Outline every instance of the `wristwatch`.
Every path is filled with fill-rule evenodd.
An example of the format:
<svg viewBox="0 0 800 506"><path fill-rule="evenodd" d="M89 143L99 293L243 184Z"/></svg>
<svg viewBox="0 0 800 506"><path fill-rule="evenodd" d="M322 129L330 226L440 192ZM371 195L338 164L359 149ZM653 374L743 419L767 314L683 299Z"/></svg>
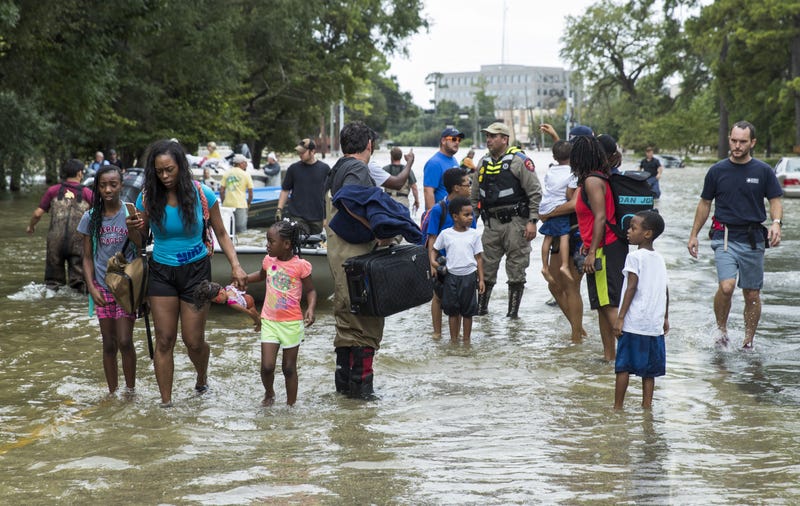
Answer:
<svg viewBox="0 0 800 506"><path fill-rule="evenodd" d="M536 225L538 221L538 219L534 218L530 219L529 218L529 223L534 224L532 225Z"/></svg>
<svg viewBox="0 0 800 506"><path fill-rule="evenodd" d="M780 219L773 219L773 223L776 223L782 226L782 220Z"/></svg>

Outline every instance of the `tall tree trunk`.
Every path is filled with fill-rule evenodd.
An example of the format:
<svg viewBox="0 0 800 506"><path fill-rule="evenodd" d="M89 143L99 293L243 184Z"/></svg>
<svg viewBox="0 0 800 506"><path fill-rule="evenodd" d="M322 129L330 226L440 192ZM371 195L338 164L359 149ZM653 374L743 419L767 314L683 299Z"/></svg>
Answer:
<svg viewBox="0 0 800 506"><path fill-rule="evenodd" d="M727 158L729 149L728 136L729 112L726 106L724 98L720 96L719 103L719 114L720 118L718 132L718 149L717 154L719 159Z"/></svg>
<svg viewBox="0 0 800 506"><path fill-rule="evenodd" d="M794 25L797 35L792 39L791 48L791 77L793 80L800 77L800 14L794 17ZM794 153L800 153L800 93L795 90L794 94L795 120L795 132Z"/></svg>
<svg viewBox="0 0 800 506"><path fill-rule="evenodd" d="M250 161L253 162L253 166L257 169L261 162L261 150L256 149L256 144L257 140L254 136L245 141L250 148ZM261 149L264 150L263 146Z"/></svg>
<svg viewBox="0 0 800 506"><path fill-rule="evenodd" d="M59 161L56 156L45 156L45 180L46 184L50 185L55 184L59 181Z"/></svg>
<svg viewBox="0 0 800 506"><path fill-rule="evenodd" d="M253 147L251 152L252 156L252 162L255 169L260 169L261 165L261 156L262 152L265 147L265 143L259 138L252 139Z"/></svg>
<svg viewBox="0 0 800 506"><path fill-rule="evenodd" d="M728 157L728 136L729 112L727 108L725 99L727 92L728 81L725 77L725 71L719 73L717 78L719 93L719 114L720 116L718 134L718 158L721 159ZM719 62L719 69L724 69L727 63L728 40L726 35L723 39Z"/></svg>
<svg viewBox="0 0 800 506"><path fill-rule="evenodd" d="M21 188L22 169L24 165L24 158L19 155L15 155L11 157L11 170L10 187L9 187L12 192L19 192Z"/></svg>
<svg viewBox="0 0 800 506"><path fill-rule="evenodd" d="M4 160L2 156L0 156L0 190L5 190L7 186L6 179L6 173Z"/></svg>

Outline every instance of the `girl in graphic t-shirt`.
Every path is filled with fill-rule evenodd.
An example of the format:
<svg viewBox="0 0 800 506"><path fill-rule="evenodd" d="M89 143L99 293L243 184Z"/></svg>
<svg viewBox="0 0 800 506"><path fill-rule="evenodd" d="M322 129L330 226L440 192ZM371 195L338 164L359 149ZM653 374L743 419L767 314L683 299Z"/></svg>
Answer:
<svg viewBox="0 0 800 506"><path fill-rule="evenodd" d="M262 404L267 407L274 403L275 395L273 384L278 349L283 346L282 372L285 378L288 405L294 405L297 395L298 384L296 365L299 346L304 337L304 326L310 326L315 320L316 293L311 278L311 264L298 256L300 248L300 230L297 223L283 220L272 225L267 233L267 256L263 259L261 271L248 274L247 282L266 281L265 297L261 317L261 377L265 392ZM304 314L300 303L304 291L306 296L307 306Z"/></svg>
<svg viewBox="0 0 800 506"><path fill-rule="evenodd" d="M128 394L133 393L135 385L136 354L132 339L133 329L136 315L125 311L116 301L105 283L105 278L108 260L122 249L128 237L128 229L126 223L126 212L120 199L122 187L122 173L118 167L111 165L104 165L96 172L93 190L94 196L92 208L84 213L76 230L84 236L83 251L92 253L83 256L83 268L85 281L90 295L90 313L92 306L96 312L100 327L103 349L103 365L109 392L114 393L118 387L117 350L121 353L123 373ZM125 253L130 261L134 254L133 248L128 248Z"/></svg>

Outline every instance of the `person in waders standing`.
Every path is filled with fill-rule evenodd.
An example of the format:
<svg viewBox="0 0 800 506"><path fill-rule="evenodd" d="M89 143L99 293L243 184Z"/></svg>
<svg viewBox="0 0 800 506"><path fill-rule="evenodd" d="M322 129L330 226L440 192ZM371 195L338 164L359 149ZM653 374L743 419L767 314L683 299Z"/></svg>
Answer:
<svg viewBox="0 0 800 506"><path fill-rule="evenodd" d="M32 215L26 230L28 234L33 234L37 224L45 213L50 212L51 219L47 237L47 248L45 272L45 284L48 289L55 290L66 285L82 293L86 292L82 263L83 249L83 236L77 232L78 225L85 211L89 209L93 201L93 194L91 190L80 183L82 179L85 166L80 160L72 159L64 163L61 172L62 182L48 188L40 201L39 205ZM66 271L64 265L66 261L67 266Z"/></svg>

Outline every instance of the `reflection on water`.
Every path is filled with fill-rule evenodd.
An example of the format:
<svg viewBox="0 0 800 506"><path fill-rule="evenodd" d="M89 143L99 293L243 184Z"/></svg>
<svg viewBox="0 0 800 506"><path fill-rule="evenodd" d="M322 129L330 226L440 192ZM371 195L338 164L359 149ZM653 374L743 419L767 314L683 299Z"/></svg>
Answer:
<svg viewBox="0 0 800 506"><path fill-rule="evenodd" d="M297 406L287 409L281 379L276 380L278 405L263 409L257 338L243 315L217 307L210 316L207 336L212 348L210 392L200 398L193 393L194 374L182 344L176 345L175 408L160 409L141 322L135 332L139 361L136 395L106 397L97 320L87 316L84 298L74 293L47 293L42 287L44 227L31 239L23 229L39 195L0 198L1 240L0 298L0 494L4 503L285 504L406 504L613 503L666 504L797 503L799 474L800 338L795 302L800 284L795 254L799 228L786 218L784 245L768 252L763 314L754 354L713 348L710 336L714 324L710 302L717 284L708 241L701 241L701 259L690 259L684 248L705 169L666 170L660 207L668 228L656 245L668 262L671 297L667 376L657 379L653 411L640 410L641 382L633 377L624 412L613 412L613 367L603 362L594 314L587 314L584 323L592 336L576 346L569 342L569 329L558 310L544 305L549 296L539 274L539 239L535 244L520 321L504 319L507 291L499 284L490 308L498 314L476 319L471 347L430 340L429 313L424 306L387 319L386 339L376 361L376 387L381 399L367 404L339 397L333 390L332 318L328 304L322 304L299 355L300 390ZM736 293L730 328L734 343L742 339L742 296ZM431 151L417 148L418 175ZM787 218L800 213L796 201L785 201ZM536 153L537 167L547 167L547 157Z"/></svg>

